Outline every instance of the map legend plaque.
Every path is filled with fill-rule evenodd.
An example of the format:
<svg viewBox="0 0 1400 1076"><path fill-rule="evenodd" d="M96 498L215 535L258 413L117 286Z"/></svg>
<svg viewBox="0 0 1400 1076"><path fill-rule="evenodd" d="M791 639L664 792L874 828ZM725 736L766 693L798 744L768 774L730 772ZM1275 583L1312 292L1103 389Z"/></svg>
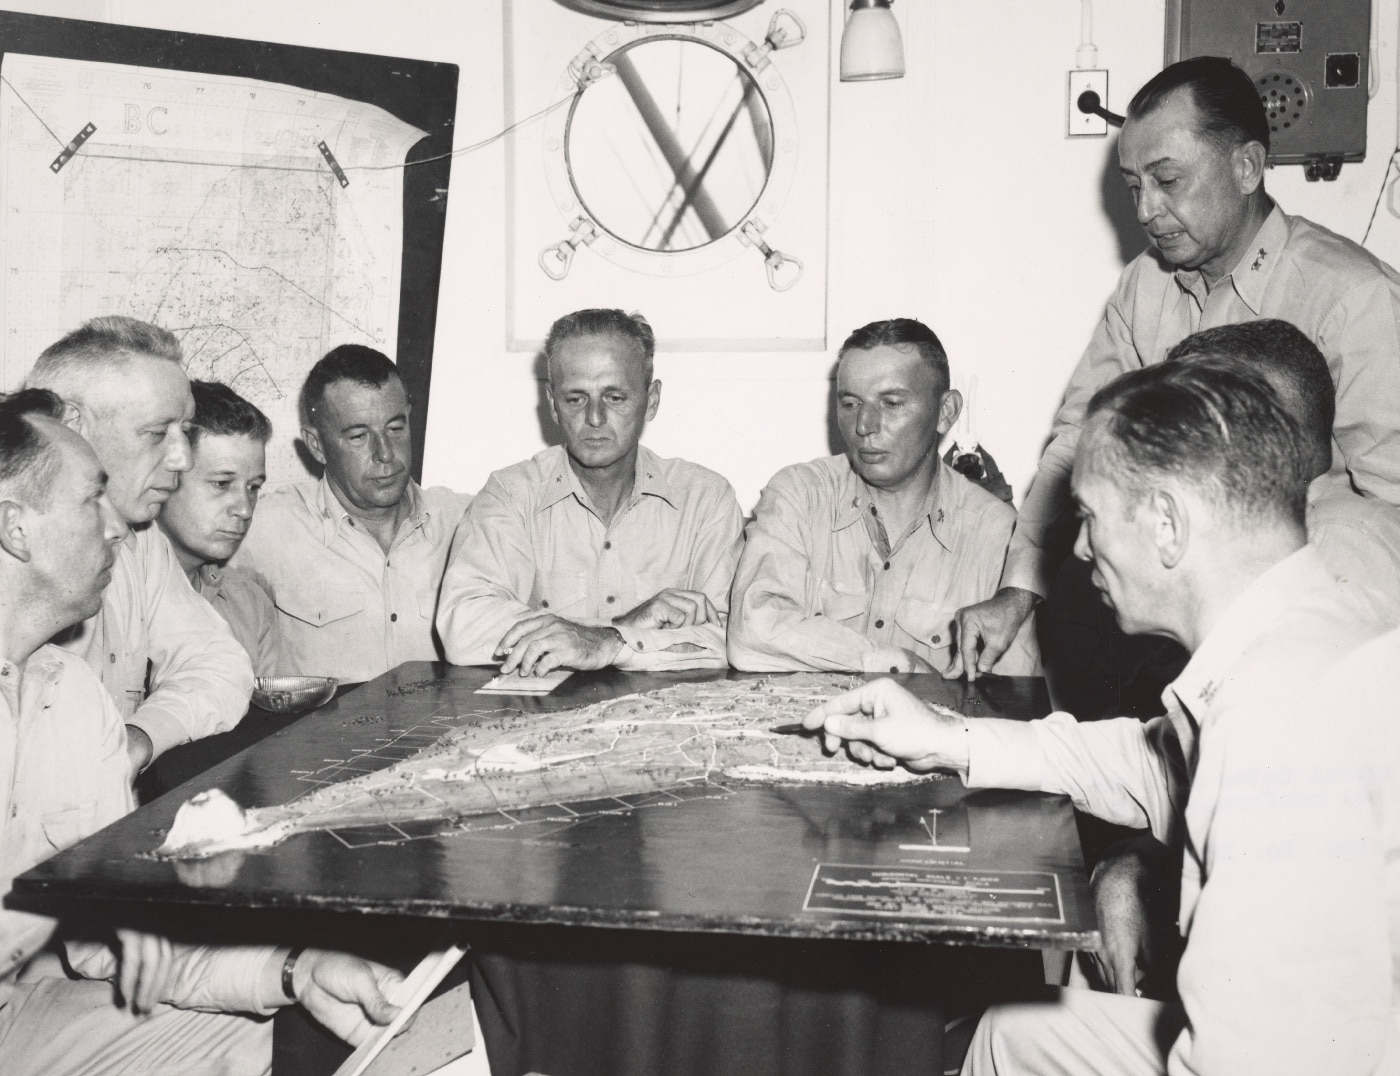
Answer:
<svg viewBox="0 0 1400 1076"><path fill-rule="evenodd" d="M927 866L871 866L822 863L816 867L803 907L803 911L908 919L997 921L1003 923L1057 923L1065 920L1058 878L1050 872L995 871Z"/></svg>

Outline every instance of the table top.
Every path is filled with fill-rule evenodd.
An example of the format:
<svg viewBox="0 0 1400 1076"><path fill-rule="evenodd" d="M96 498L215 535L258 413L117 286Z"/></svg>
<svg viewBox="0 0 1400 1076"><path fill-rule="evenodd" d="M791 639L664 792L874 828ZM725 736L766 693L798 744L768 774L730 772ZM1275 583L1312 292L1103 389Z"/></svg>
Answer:
<svg viewBox="0 0 1400 1076"><path fill-rule="evenodd" d="M562 823L557 812L507 824L497 815L442 823L303 834L266 850L175 863L151 858L181 803L199 791L217 786L249 808L285 802L308 790L307 782L389 764L365 758L388 737L428 744L445 730L434 716L558 711L680 682L746 675L716 672L655 675L606 670L577 674L547 698L474 695L495 669L409 662L259 742L15 880L13 901L36 910L54 901L95 900L235 908L317 909L494 922L573 924L631 929L1064 948L1090 948L1098 938L1073 813L1065 797L1008 791L967 791L957 778L870 787L722 782L700 785L661 808L655 798L582 804ZM925 675L899 677L914 693L971 715L1029 718L1048 712L1049 700L1040 679L989 677L972 686Z"/></svg>

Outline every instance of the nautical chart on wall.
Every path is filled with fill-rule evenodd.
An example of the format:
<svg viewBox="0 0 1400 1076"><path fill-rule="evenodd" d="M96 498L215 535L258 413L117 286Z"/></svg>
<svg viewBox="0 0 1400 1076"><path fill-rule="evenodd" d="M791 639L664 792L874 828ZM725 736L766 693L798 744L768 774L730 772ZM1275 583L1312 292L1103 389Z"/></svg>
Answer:
<svg viewBox="0 0 1400 1076"><path fill-rule="evenodd" d="M190 859L231 850L268 847L299 833L330 831L349 847L519 825L568 826L583 818L726 794L730 782L874 784L928 779L903 770L878 771L823 753L818 738L772 732L776 726L798 721L820 702L860 683L856 678L830 674L687 683L555 713L526 715L510 710L469 719L447 718L391 733L369 749L298 776L315 787L286 804L245 810L220 790L203 793L182 806L158 854Z"/></svg>
<svg viewBox="0 0 1400 1076"><path fill-rule="evenodd" d="M295 400L306 371L330 346L362 343L396 356L403 252L403 167L406 153L425 133L373 105L255 79L10 53L0 63L0 265L4 326L0 339L0 388L16 387L43 348L92 316L120 313L155 322L181 338L190 377L223 381L259 405L273 421L276 433L269 447L269 475L274 481L305 476L291 443L299 431Z"/></svg>

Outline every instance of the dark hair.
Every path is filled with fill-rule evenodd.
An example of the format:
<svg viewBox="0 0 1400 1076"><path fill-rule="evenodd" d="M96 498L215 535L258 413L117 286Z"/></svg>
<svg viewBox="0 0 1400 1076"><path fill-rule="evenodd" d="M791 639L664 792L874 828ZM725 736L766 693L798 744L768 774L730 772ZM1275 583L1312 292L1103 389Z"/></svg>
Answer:
<svg viewBox="0 0 1400 1076"><path fill-rule="evenodd" d="M124 363L130 355L143 355L182 364L183 356L180 343L172 333L150 323L126 316L110 315L91 319L44 350L35 362L26 378L26 385L53 389L68 399L80 398L77 381L90 375L97 368Z"/></svg>
<svg viewBox="0 0 1400 1076"><path fill-rule="evenodd" d="M0 397L0 491L11 493L36 510L43 511L48 507L54 478L59 468L61 458L49 439L30 420L34 415L61 421L64 411L63 400L49 389L30 388Z"/></svg>
<svg viewBox="0 0 1400 1076"><path fill-rule="evenodd" d="M326 390L330 385L343 380L348 380L367 387L378 388L399 377L396 365L380 351L359 344L342 344L331 350L314 365L308 374L302 389L300 404L303 421L314 424L317 412L323 403Z"/></svg>
<svg viewBox="0 0 1400 1076"><path fill-rule="evenodd" d="M1309 456L1298 426L1268 381L1246 371L1210 368L1197 363L1167 362L1128 372L1101 389L1089 401L1087 419L1102 417L1104 436L1091 465L1125 491L1135 505L1164 477L1185 482L1200 492L1224 516L1241 523L1283 519L1303 525Z"/></svg>
<svg viewBox="0 0 1400 1076"><path fill-rule="evenodd" d="M615 336L633 342L642 353L645 383L649 386L654 375L655 334L644 316L636 312L629 313L613 308L593 308L576 311L555 320L545 340L544 351L551 379L553 359L559 345L568 340L592 336Z"/></svg>
<svg viewBox="0 0 1400 1076"><path fill-rule="evenodd" d="M1292 323L1277 319L1264 319L1203 330L1183 340L1168 353L1167 361L1186 361L1231 369L1243 375L1262 372L1278 394L1281 402L1294 418L1308 443L1311 478L1330 469L1332 430L1335 417L1335 389L1326 360L1314 343Z"/></svg>
<svg viewBox="0 0 1400 1076"><path fill-rule="evenodd" d="M943 391L947 390L951 382L947 353L937 335L920 320L908 318L893 318L869 323L853 331L839 348L838 356L850 350L868 350L882 346L891 346L903 349L911 346L917 349L922 357L932 365L942 381Z"/></svg>
<svg viewBox="0 0 1400 1076"><path fill-rule="evenodd" d="M1134 96L1128 105L1127 118L1136 119L1155 111L1171 93L1179 89L1186 89L1191 93L1200 121L1200 133L1228 150L1248 141L1258 141L1267 151L1270 145L1269 123L1257 89L1249 75L1227 58L1204 56L1184 60L1169 66L1149 80Z"/></svg>
<svg viewBox="0 0 1400 1076"><path fill-rule="evenodd" d="M227 436L246 435L265 445L272 435L272 423L260 409L224 384L197 380L190 383L195 405L193 424L188 435L192 447L197 444L202 433Z"/></svg>

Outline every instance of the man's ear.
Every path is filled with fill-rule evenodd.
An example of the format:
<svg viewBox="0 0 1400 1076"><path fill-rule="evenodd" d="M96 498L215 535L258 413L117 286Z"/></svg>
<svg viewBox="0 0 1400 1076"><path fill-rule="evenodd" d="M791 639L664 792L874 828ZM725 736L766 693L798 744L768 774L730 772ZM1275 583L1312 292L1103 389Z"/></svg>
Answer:
<svg viewBox="0 0 1400 1076"><path fill-rule="evenodd" d="M544 390L551 415L558 426L562 427L563 424L558 412L557 405L552 384L547 378L544 382Z"/></svg>
<svg viewBox="0 0 1400 1076"><path fill-rule="evenodd" d="M1175 489L1163 488L1153 491L1148 501L1152 512L1153 539L1162 566L1170 570L1176 567L1185 555L1189 543L1190 529L1190 515L1188 505Z"/></svg>
<svg viewBox="0 0 1400 1076"><path fill-rule="evenodd" d="M320 441L319 433L314 426L302 426L301 432L303 441L313 458L323 467L327 465L327 459L322 445Z"/></svg>
<svg viewBox="0 0 1400 1076"><path fill-rule="evenodd" d="M963 406L963 398L958 390L951 389L944 394L939 406L939 415L937 429L940 436L944 435L953 427L961 413Z"/></svg>
<svg viewBox="0 0 1400 1076"><path fill-rule="evenodd" d="M15 559L27 563L31 558L31 537L27 528L27 513L23 506L13 501L5 500L0 502L0 549Z"/></svg>
<svg viewBox="0 0 1400 1076"><path fill-rule="evenodd" d="M647 394L648 400L646 415L646 422L653 420L658 411L661 398L662 382L658 379L654 379L649 386Z"/></svg>
<svg viewBox="0 0 1400 1076"><path fill-rule="evenodd" d="M60 420L62 424L80 435L86 438L89 423L78 405L70 401L63 400L63 410Z"/></svg>
<svg viewBox="0 0 1400 1076"><path fill-rule="evenodd" d="M1267 157L1267 152L1261 143L1254 141L1249 141L1235 148L1232 152L1232 164L1238 186L1242 194L1251 195L1259 188L1263 181Z"/></svg>

